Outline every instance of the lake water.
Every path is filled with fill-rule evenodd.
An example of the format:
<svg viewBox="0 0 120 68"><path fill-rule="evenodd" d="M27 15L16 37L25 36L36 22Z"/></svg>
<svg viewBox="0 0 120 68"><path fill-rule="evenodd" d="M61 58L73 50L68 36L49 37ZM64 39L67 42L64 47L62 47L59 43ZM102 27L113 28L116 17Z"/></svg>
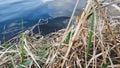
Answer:
<svg viewBox="0 0 120 68"><path fill-rule="evenodd" d="M66 17L70 17L73 9L77 0L0 0L0 41L4 40L3 39L4 34L7 40L8 39L17 34L21 31L21 25L22 27L21 23L23 19L24 23L24 29L27 29L32 26L36 24L40 19L44 19L53 18L53 19L48 21L52 21L52 22L49 23L55 22L54 23L58 21L55 21L55 20L58 20L57 17L59 18ZM77 15L78 11L84 7L86 3L85 0L80 0L79 8L78 8L76 13ZM50 25L44 25L43 29L44 28L45 29ZM60 21L63 20L62 21L66 19L66 18L65 19L59 19L59 21ZM59 26L60 24L59 25L55 24L54 26ZM44 34L44 29L43 32ZM49 29L48 31L50 32ZM52 29L51 27L50 29ZM54 21L53 21L52 20L54 20Z"/></svg>

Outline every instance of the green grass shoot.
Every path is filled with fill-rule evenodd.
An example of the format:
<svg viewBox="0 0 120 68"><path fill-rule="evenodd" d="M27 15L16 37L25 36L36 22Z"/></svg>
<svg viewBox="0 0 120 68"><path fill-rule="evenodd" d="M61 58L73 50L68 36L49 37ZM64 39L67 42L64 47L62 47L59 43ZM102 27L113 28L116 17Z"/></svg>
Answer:
<svg viewBox="0 0 120 68"><path fill-rule="evenodd" d="M6 42L6 25L4 25L4 29L3 36L4 45L6 46L7 45Z"/></svg>
<svg viewBox="0 0 120 68"><path fill-rule="evenodd" d="M66 44L68 44L70 39L71 33L70 31L67 35L67 36L64 42Z"/></svg>
<svg viewBox="0 0 120 68"><path fill-rule="evenodd" d="M22 48L21 47L22 54L21 52L22 59L22 63L24 60L24 33L23 35L24 27L24 21L22 19L22 40L21 44Z"/></svg>
<svg viewBox="0 0 120 68"><path fill-rule="evenodd" d="M67 35L67 36L63 43L68 44L72 34L73 37L74 32L72 33L73 32L69 32Z"/></svg>
<svg viewBox="0 0 120 68"><path fill-rule="evenodd" d="M94 13L92 13L92 20L90 26L90 31L88 40L88 44L86 50L86 61L88 58L88 56L90 49L91 42L93 33L94 21Z"/></svg>
<svg viewBox="0 0 120 68"><path fill-rule="evenodd" d="M17 68L24 68L30 64L33 60L32 59L30 60L26 60L28 61L21 63L23 64L18 65Z"/></svg>
<svg viewBox="0 0 120 68"><path fill-rule="evenodd" d="M47 55L47 52L50 52L50 48L49 44L47 44L43 45L40 49L40 58L42 59L46 57L47 57L48 53Z"/></svg>
<svg viewBox="0 0 120 68"><path fill-rule="evenodd" d="M108 68L106 67L112 63L108 62L107 63L102 65L102 68Z"/></svg>

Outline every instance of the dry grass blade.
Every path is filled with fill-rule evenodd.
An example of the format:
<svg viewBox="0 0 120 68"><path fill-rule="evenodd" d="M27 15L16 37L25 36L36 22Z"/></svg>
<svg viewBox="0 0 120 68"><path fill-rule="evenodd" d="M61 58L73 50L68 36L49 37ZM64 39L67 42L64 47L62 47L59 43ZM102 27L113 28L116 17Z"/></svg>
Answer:
<svg viewBox="0 0 120 68"><path fill-rule="evenodd" d="M73 11L72 15L68 23L68 25L64 33L62 42L65 40L66 36L65 36L67 32L70 27L72 21L76 10L78 6L80 0L77 0L76 4Z"/></svg>
<svg viewBox="0 0 120 68"><path fill-rule="evenodd" d="M115 4L120 2L120 1L114 1L116 2L107 3L103 3L106 5L100 7L103 8L108 7L112 5L112 6L115 5ZM118 10L119 10L119 9L118 8Z"/></svg>
<svg viewBox="0 0 120 68"><path fill-rule="evenodd" d="M4 51L0 56L1 59L5 53L12 47L15 45L13 45L11 46Z"/></svg>
<svg viewBox="0 0 120 68"><path fill-rule="evenodd" d="M41 68L39 64L37 62L34 56L31 52L29 47L28 46L28 42L27 44L26 37L24 40L25 44L24 48L27 52L29 56L30 55L33 60L39 68Z"/></svg>

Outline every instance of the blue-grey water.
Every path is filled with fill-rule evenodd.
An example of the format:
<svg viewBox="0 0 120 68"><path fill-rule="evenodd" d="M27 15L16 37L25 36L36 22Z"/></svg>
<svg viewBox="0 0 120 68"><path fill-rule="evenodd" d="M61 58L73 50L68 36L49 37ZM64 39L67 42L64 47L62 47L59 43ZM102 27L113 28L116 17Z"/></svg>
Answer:
<svg viewBox="0 0 120 68"><path fill-rule="evenodd" d="M4 36L5 36L7 40L8 39L17 34L21 31L22 24L21 26L22 19L24 22L24 29L27 29L32 26L36 24L40 19L44 19L52 18L54 19L48 20L52 22L48 22L49 24L41 26L41 30L43 33L44 34L51 33L49 32L56 30L54 29L58 27L59 29L60 29L63 27L61 25L62 23L63 25L64 28L66 25L64 26L63 21L64 20L69 18L70 17L74 7L77 0L0 0L0 41L2 41ZM84 7L86 3L85 0L80 0L79 8L76 10L79 11ZM47 30L44 29L46 29L49 31L47 32L43 32ZM59 23L60 24L58 24L55 23L59 21ZM51 23L53 23L54 22L53 26ZM59 25L61 26L60 28L59 27ZM54 28L51 28L53 27L54 25ZM78 13L77 11L76 14ZM52 29L53 29L55 30L51 30ZM49 27L50 25L51 27Z"/></svg>

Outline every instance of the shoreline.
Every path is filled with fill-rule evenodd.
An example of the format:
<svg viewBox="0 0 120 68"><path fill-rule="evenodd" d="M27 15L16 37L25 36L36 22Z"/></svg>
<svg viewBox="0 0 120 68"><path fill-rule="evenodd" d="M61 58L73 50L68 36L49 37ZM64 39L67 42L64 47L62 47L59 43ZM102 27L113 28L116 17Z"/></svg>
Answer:
<svg viewBox="0 0 120 68"><path fill-rule="evenodd" d="M47 26L47 24L49 25L48 23L41 23L41 21L32 26L32 27L30 27L22 32L22 31L18 32L17 34L8 39L7 42L10 42L10 41L15 41L15 39L17 39L20 38L20 36L22 33L25 33L28 34L29 36L33 36L34 34L40 34L40 35L45 36L53 32L57 32L54 30L56 28L52 29L52 31L50 33L47 33L47 34L41 34L39 33L40 32L39 29L35 29L42 26L42 25L45 25L44 27L47 28L47 27L45 27L45 26ZM70 17L62 16L62 17L51 18L46 20L46 19L42 21L42 22L47 22L48 21L50 24L55 23L55 22L49 22L50 19L52 21L53 20L53 21L56 20L57 21L58 20L58 21L61 20L62 21L62 18L63 20L67 20L68 19L69 20ZM55 25L56 26L60 25L60 24L64 24L65 25L65 27L61 27L61 29L58 29L57 31L61 30L61 29L64 29L67 25L66 24L67 24L67 21L66 22L65 24L64 21L59 23L59 24ZM1 45L3 45L4 44L4 41L3 42L1 42ZM41 28L41 29L44 29L44 28ZM35 32L35 31L37 31ZM38 32L36 33L36 32ZM64 19L63 18L64 18ZM57 23L57 22L56 22ZM48 26L49 27L49 26Z"/></svg>

